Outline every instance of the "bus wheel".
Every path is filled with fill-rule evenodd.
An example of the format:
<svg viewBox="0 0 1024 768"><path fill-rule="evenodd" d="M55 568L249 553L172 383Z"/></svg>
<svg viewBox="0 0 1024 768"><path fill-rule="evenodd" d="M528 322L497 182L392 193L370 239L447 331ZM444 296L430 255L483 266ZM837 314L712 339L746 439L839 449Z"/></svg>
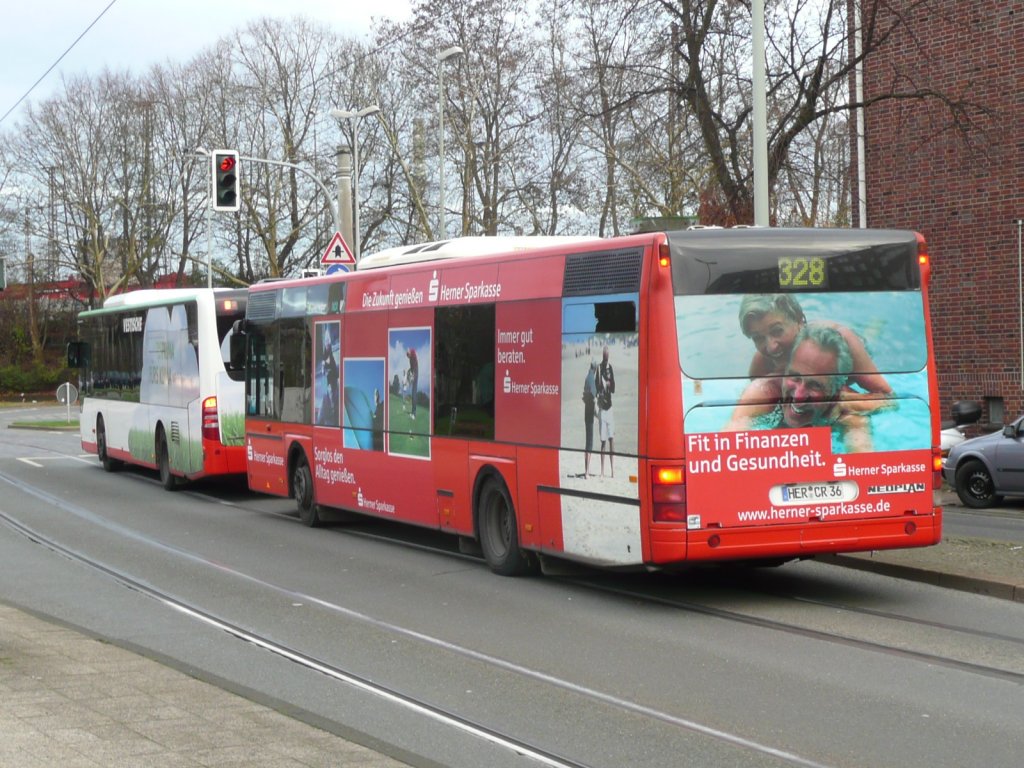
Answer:
<svg viewBox="0 0 1024 768"><path fill-rule="evenodd" d="M108 454L108 450L103 417L98 415L96 431L97 439L97 452L102 466L105 471L110 472L116 471L122 466L122 462L116 459L112 459Z"/></svg>
<svg viewBox="0 0 1024 768"><path fill-rule="evenodd" d="M306 526L317 527L322 523L318 506L315 501L313 480L309 465L304 453L300 453L296 460L292 471L292 485L300 519Z"/></svg>
<svg viewBox="0 0 1024 768"><path fill-rule="evenodd" d="M499 480L492 478L485 481L480 493L478 504L478 527L480 544L485 560L492 571L498 575L509 576L523 575L535 571L532 559L519 548L517 524L514 508L505 485Z"/></svg>
<svg viewBox="0 0 1024 768"><path fill-rule="evenodd" d="M156 446L156 456L160 479L163 488L170 491L176 490L179 486L179 481L177 477L173 475L170 467L169 452L165 434L162 428L157 429Z"/></svg>

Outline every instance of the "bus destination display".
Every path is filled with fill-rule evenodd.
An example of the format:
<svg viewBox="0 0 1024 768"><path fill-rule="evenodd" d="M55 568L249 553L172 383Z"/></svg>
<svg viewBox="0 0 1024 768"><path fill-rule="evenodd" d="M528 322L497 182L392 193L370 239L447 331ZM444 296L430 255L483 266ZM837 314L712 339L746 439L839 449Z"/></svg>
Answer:
<svg viewBox="0 0 1024 768"><path fill-rule="evenodd" d="M821 289L829 288L827 261L819 256L783 256L778 258L778 282L780 290Z"/></svg>

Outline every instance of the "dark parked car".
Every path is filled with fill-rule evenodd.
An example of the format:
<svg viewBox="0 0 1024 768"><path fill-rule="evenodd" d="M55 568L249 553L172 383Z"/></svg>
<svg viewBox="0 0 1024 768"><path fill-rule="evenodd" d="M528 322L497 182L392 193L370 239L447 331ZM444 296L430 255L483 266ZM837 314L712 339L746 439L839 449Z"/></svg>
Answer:
<svg viewBox="0 0 1024 768"><path fill-rule="evenodd" d="M954 487L961 501L967 506L974 508L984 508L1001 502L1004 496L1024 496L1024 415L1000 431L967 440L951 448L942 470L944 479Z"/></svg>

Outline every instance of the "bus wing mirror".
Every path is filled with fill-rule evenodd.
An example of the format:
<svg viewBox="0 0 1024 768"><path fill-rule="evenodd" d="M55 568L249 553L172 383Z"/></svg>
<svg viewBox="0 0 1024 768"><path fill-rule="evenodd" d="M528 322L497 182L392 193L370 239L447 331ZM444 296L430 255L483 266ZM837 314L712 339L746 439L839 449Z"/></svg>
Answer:
<svg viewBox="0 0 1024 768"><path fill-rule="evenodd" d="M68 343L67 348L67 368L77 369L88 367L89 361L89 343L81 341L73 341Z"/></svg>
<svg viewBox="0 0 1024 768"><path fill-rule="evenodd" d="M245 367L245 361L247 340L247 336L243 333L236 329L230 338L230 347L229 351L231 367L239 371Z"/></svg>

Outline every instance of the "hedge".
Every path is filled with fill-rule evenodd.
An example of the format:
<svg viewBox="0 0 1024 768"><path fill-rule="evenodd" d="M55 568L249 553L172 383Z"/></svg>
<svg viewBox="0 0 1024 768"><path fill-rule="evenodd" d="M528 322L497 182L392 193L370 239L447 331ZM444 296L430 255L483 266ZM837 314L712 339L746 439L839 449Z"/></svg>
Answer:
<svg viewBox="0 0 1024 768"><path fill-rule="evenodd" d="M77 385L77 377L76 373L62 366L49 366L43 363L36 363L26 366L12 365L0 366L0 395L13 396L19 397L23 394L35 394L44 393L56 396L57 386L70 380Z"/></svg>

